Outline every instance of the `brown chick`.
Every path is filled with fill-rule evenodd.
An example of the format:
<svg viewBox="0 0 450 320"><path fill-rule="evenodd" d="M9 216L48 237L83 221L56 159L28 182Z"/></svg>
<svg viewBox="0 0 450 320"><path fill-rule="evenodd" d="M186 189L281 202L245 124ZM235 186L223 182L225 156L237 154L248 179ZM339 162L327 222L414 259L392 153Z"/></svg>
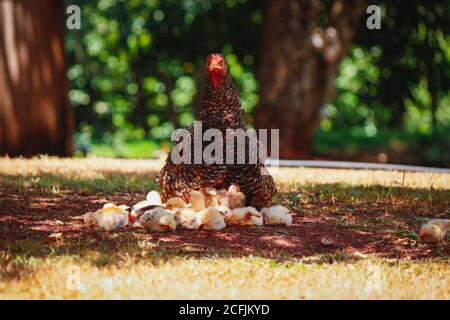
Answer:
<svg viewBox="0 0 450 320"><path fill-rule="evenodd" d="M440 243L444 241L446 234L450 229L450 220L446 219L432 219L422 226L421 230L419 235L422 240L426 242L435 242Z"/></svg>

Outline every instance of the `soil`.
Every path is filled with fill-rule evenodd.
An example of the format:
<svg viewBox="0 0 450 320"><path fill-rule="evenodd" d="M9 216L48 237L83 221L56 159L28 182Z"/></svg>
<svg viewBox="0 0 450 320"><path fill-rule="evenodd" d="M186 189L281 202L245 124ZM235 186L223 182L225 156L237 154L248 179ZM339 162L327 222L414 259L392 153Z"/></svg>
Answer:
<svg viewBox="0 0 450 320"><path fill-rule="evenodd" d="M304 257L320 254L335 254L356 252L386 257L416 259L434 257L448 257L450 253L450 241L441 246L424 243L417 238L418 229L425 220L425 216L410 214L417 209L407 201L393 204L388 202L384 204L362 203L353 206L321 200L298 208L294 214L292 227L279 226L245 227L230 226L221 231L198 231L180 230L170 233L150 233L143 229L126 229L112 234L125 234L136 240L148 240L162 250L184 248L193 252L227 252L244 255L285 256ZM101 208L104 203L129 204L135 203L143 198L143 194L81 194L67 193L56 195L43 193L37 190L24 194L3 194L0 198L0 242L20 240L33 240L38 245L47 245L59 236L88 244L94 248L99 239L104 239L104 232L90 229L83 224L82 215L86 212ZM432 206L427 209L427 217L441 217L446 208ZM109 234L110 239L115 239Z"/></svg>

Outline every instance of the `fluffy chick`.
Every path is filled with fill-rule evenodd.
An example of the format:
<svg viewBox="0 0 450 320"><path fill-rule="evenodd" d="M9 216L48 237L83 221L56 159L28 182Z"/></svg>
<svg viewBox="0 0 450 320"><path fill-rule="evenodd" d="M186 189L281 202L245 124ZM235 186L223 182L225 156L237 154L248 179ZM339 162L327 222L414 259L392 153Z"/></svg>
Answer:
<svg viewBox="0 0 450 320"><path fill-rule="evenodd" d="M194 190L189 192L189 196L190 202L195 211L199 212L200 211L206 208L204 197L199 191L194 191Z"/></svg>
<svg viewBox="0 0 450 320"><path fill-rule="evenodd" d="M268 208L263 208L261 211L265 225L281 225L290 226L292 223L292 217L289 213L288 209L280 205L276 205Z"/></svg>
<svg viewBox="0 0 450 320"><path fill-rule="evenodd" d="M87 226L94 226L96 222L95 219L95 212L87 212L83 217L84 224Z"/></svg>
<svg viewBox="0 0 450 320"><path fill-rule="evenodd" d="M150 210L154 208L162 208L163 206L159 204L155 204L147 200L143 200L133 205L133 210L132 210L138 219L145 211L146 211Z"/></svg>
<svg viewBox="0 0 450 320"><path fill-rule="evenodd" d="M202 195L205 203L205 207L207 208L210 207L214 207L219 206L218 196L218 192L217 189L210 187L205 187L207 188L203 188L199 189L199 191Z"/></svg>
<svg viewBox="0 0 450 320"><path fill-rule="evenodd" d="M230 224L235 225L253 225L262 226L263 224L263 218L260 212L259 212L253 207L245 207L241 208L236 208L232 210L232 215L230 220Z"/></svg>
<svg viewBox="0 0 450 320"><path fill-rule="evenodd" d="M235 185L230 185L230 186L228 190L223 189L219 191L218 195L219 205L227 207L231 209L244 207L245 203L245 194L241 192L239 186Z"/></svg>
<svg viewBox="0 0 450 320"><path fill-rule="evenodd" d="M232 216L232 210L229 208L225 206L217 206L213 208L217 209L220 212L224 218L225 223L228 224Z"/></svg>
<svg viewBox="0 0 450 320"><path fill-rule="evenodd" d="M129 220L129 212L118 207L114 206L115 207L110 207L104 208L99 210L94 213L94 224L102 230L111 231L124 228L128 224Z"/></svg>
<svg viewBox="0 0 450 320"><path fill-rule="evenodd" d="M158 192L154 191L150 191L146 196L146 200L151 204L156 205L162 205L162 201L160 196Z"/></svg>
<svg viewBox="0 0 450 320"><path fill-rule="evenodd" d="M152 231L157 232L161 232L174 231L176 228L176 222L174 216L168 211L160 207L156 207L146 211L140 216L139 220L139 224L144 227Z"/></svg>
<svg viewBox="0 0 450 320"><path fill-rule="evenodd" d="M117 206L113 203L107 203L103 205L103 207L104 209L114 207L115 207Z"/></svg>
<svg viewBox="0 0 450 320"><path fill-rule="evenodd" d="M422 226L421 230L419 235L422 240L428 242L437 242L439 243L444 241L446 234L450 229L450 219L432 219Z"/></svg>
<svg viewBox="0 0 450 320"><path fill-rule="evenodd" d="M181 208L185 208L187 205L183 199L179 197L173 197L166 201L165 208L169 210L176 210Z"/></svg>
<svg viewBox="0 0 450 320"><path fill-rule="evenodd" d="M207 208L197 213L199 219L201 223L201 227L206 230L222 230L226 226L223 215L215 208Z"/></svg>
<svg viewBox="0 0 450 320"><path fill-rule="evenodd" d="M191 208L182 208L175 211L174 216L178 228L179 227L183 229L196 230L200 229L201 223L198 213L193 209Z"/></svg>

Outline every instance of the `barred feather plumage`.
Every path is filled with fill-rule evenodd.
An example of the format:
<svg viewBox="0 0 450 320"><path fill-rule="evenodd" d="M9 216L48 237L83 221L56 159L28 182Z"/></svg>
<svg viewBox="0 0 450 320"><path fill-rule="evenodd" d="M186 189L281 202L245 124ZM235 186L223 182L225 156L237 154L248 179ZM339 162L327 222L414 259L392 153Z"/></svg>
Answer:
<svg viewBox="0 0 450 320"><path fill-rule="evenodd" d="M246 143L246 164L237 164L237 150L233 149L235 164L175 164L169 155L163 168L157 177L161 191L161 195L164 201L176 196L188 201L188 195L191 190L197 190L204 187L227 188L232 184L237 184L246 196L246 204L259 209L268 205L275 191L273 179L270 175L261 175L264 164L259 162L255 164L248 164L248 143ZM224 69L220 75L210 73L210 80L203 95L200 105L199 119L202 123L203 132L210 128L215 128L221 130L225 137L226 129L243 129L245 134L243 118L243 111L239 98L239 92L234 86L231 78L226 69L226 65L222 56L215 54L216 59L223 59ZM193 127L189 128L193 145ZM203 142L202 150L210 143ZM224 142L224 158L226 151ZM211 55L207 61L210 62Z"/></svg>

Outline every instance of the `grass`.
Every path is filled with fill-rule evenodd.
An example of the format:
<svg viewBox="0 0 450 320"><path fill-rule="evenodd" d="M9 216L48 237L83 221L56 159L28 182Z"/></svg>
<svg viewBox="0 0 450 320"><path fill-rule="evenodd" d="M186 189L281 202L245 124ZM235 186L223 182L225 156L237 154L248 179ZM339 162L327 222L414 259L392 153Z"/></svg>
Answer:
<svg viewBox="0 0 450 320"><path fill-rule="evenodd" d="M89 199L114 197L120 199L129 194L143 195L147 191L156 187L154 180L161 163L157 161L106 159L91 158L75 160L42 157L34 159L0 159L0 208L16 198L19 206L8 211L0 209L0 299L101 299L105 298L208 299L450 299L450 260L446 251L412 259L402 253L391 257L339 249L321 250L302 256L292 254L288 251L273 251L254 248L249 252L237 252L227 248L203 247L176 237L184 237L179 234L171 238L127 231L108 234L81 229L81 236L67 236L51 241L39 233L43 225L33 220L26 220L27 216L42 215L41 220L64 219L65 223L81 212L73 211L71 204L64 205L68 198L93 203ZM357 235L373 232L389 236L386 250L402 240L401 248L405 250L430 250L417 239L417 229L427 216L450 217L450 176L444 174L290 168L271 169L280 192L275 200L301 215L301 225L328 224L333 233ZM282 228L266 230L263 236L277 236L285 240L291 235ZM22 232L31 221L37 228L36 235ZM50 208L58 208L57 203L68 212L64 217ZM387 239L377 237L376 246ZM311 243L315 239L311 233Z"/></svg>
<svg viewBox="0 0 450 320"><path fill-rule="evenodd" d="M147 256L137 261L126 255L122 256L119 263L112 265L99 263L98 253L93 252L90 256L78 257L65 256L21 261L16 263L30 270L28 274L0 284L0 298L61 299L79 298L84 299L110 298L117 299L171 299L319 299L339 298L348 299L448 299L450 295L449 288L450 269L447 262L437 261L410 262L373 259L354 260L350 257L344 257L334 264L302 261L275 262L271 260L252 256L244 257L230 257L214 256L205 258L179 257L157 257Z"/></svg>
<svg viewBox="0 0 450 320"><path fill-rule="evenodd" d="M356 126L355 127L326 130L317 130L314 135L314 151L319 155L327 157L331 156L334 159L344 159L356 161L361 160L375 162L390 162L443 167L450 167L450 162L449 152L447 152L450 142L448 132L448 128L438 127L434 133L424 133L410 132L404 129L396 130L385 128L379 128L374 135L368 135L364 128Z"/></svg>
<svg viewBox="0 0 450 320"><path fill-rule="evenodd" d="M145 140L143 141L139 141L122 143L119 145L114 144L96 143L92 143L90 146L90 153L95 156L100 157L127 158L131 159L136 158L142 158L146 159L150 158L154 158L154 152L160 149L161 147L160 143L152 140Z"/></svg>

